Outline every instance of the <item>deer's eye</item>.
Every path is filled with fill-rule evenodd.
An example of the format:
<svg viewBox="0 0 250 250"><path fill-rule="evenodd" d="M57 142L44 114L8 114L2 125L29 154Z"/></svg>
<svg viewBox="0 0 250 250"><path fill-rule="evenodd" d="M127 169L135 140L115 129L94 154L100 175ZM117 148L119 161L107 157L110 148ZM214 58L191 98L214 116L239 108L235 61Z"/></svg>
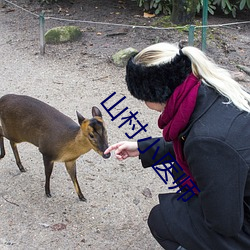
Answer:
<svg viewBox="0 0 250 250"><path fill-rule="evenodd" d="M92 140L94 137L94 135L93 134L89 134L89 136Z"/></svg>

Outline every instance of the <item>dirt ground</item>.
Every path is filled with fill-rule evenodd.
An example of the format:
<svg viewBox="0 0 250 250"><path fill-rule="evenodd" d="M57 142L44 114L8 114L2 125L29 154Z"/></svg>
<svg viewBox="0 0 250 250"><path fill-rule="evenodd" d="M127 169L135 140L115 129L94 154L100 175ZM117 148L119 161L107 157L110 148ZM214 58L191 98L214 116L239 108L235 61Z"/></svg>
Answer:
<svg viewBox="0 0 250 250"><path fill-rule="evenodd" d="M24 143L19 145L19 152L27 173L20 173L16 165L8 142L6 139L6 156L1 160L0 191L0 249L146 249L161 249L151 235L147 226L147 217L152 207L158 203L158 194L168 192L168 188L151 169L143 169L138 159L130 159L119 163L113 156L109 159L105 160L92 151L84 155L77 160L78 181L88 202L79 201L71 181L62 163L56 163L51 180L52 199L47 198L44 193L44 170L41 155L34 146ZM122 48L133 47L139 50L148 45L160 41L177 42L188 39L188 33L175 30L157 30L75 22L70 23L81 27L84 33L80 41L59 45L46 45L46 53L43 57L39 53L39 26L38 17L10 5L0 10L0 76L1 96L8 93L16 93L28 95L38 98L55 107L77 122L75 110L90 118L92 105L98 106L102 111L107 127L110 144L123 140L128 140L125 133L132 133L130 125L118 128L122 121L118 119L113 121L99 103L116 91L110 105L125 95L126 99L111 112L117 113L127 106L133 112L139 111L138 118L142 124L148 123L147 132L140 133L134 139L162 135L156 124L158 114L150 111L140 102L131 97L127 91L124 79L125 70L112 64L110 56ZM34 1L12 1L34 13L38 14L45 9L45 16L58 17L68 19L93 21L123 24L150 26L160 18L147 19L143 18L143 11L136 6L135 2L112 0L102 1L90 0L56 4L51 8L45 6L41 7ZM249 66L250 50L250 23L210 29L207 45L208 55L232 71L240 74L240 82L249 88L249 77L238 70L237 64ZM247 15L235 20L228 17L209 17L209 23L213 24L246 21ZM46 30L56 26L69 25L69 22L46 19ZM199 47L200 37L196 36L195 43Z"/></svg>

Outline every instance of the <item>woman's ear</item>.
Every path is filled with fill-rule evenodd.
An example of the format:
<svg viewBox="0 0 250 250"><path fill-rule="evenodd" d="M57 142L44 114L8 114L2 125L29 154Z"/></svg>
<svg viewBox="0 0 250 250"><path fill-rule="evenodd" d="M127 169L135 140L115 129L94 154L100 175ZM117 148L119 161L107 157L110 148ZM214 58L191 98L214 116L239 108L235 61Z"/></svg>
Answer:
<svg viewBox="0 0 250 250"><path fill-rule="evenodd" d="M164 109L166 104L164 103L147 102L145 102L146 106L150 109L158 112L162 112Z"/></svg>

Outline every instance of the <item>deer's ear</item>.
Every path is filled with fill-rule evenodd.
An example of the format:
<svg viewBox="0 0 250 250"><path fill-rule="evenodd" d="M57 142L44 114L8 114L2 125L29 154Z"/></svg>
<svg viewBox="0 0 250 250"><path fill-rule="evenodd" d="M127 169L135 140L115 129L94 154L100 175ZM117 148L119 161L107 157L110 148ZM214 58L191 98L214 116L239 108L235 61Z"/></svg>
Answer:
<svg viewBox="0 0 250 250"><path fill-rule="evenodd" d="M81 125L82 123L85 119L78 111L76 111L79 124Z"/></svg>
<svg viewBox="0 0 250 250"><path fill-rule="evenodd" d="M92 115L93 117L96 116L102 117L102 114L100 110L95 106L93 106L92 109Z"/></svg>

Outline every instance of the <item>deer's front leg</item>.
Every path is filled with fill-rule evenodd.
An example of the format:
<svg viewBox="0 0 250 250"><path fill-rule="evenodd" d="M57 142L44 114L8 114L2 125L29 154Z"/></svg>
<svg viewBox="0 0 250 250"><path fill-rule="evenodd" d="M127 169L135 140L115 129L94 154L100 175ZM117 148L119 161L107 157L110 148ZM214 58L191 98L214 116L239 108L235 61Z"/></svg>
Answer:
<svg viewBox="0 0 250 250"><path fill-rule="evenodd" d="M76 161L71 161L69 162L65 162L65 165L68 172L70 176L72 181L73 181L74 186L80 200L82 201L86 201L86 199L83 195L80 188L77 178L76 173Z"/></svg>
<svg viewBox="0 0 250 250"><path fill-rule="evenodd" d="M50 179L53 169L54 162L53 161L52 162L50 158L45 155L43 155L43 158L45 170L45 178L46 176L45 185L45 192L47 197L51 197L50 188Z"/></svg>

